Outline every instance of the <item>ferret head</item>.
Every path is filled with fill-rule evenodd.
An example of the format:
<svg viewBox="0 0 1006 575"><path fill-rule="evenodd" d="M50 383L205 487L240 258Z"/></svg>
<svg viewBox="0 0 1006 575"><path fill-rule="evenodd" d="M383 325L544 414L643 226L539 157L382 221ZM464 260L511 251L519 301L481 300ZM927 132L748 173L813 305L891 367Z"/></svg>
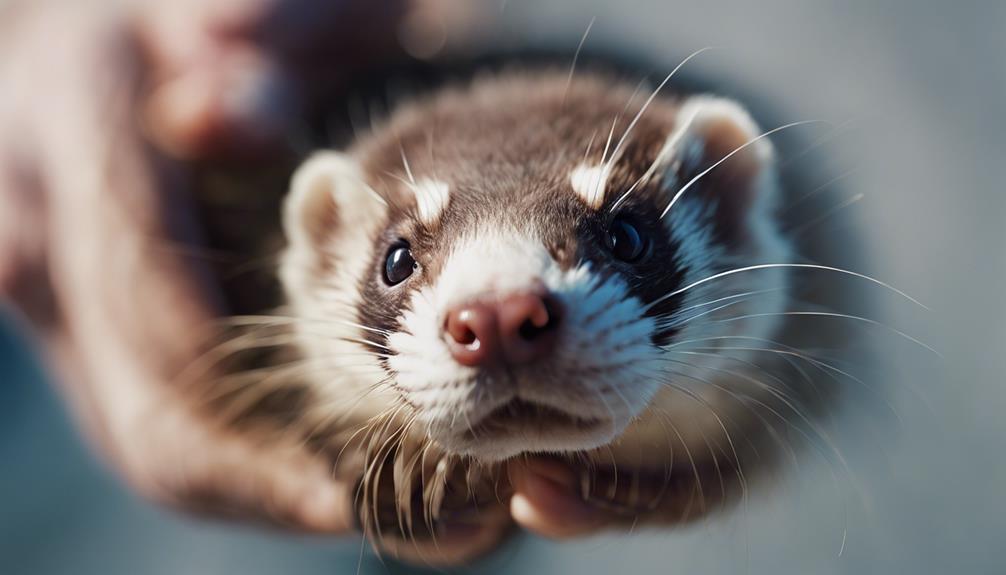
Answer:
<svg viewBox="0 0 1006 575"><path fill-rule="evenodd" d="M707 349L731 333L764 338L775 328L771 313L781 306L785 277L777 270L708 278L741 265L784 262L788 252L773 223L774 184L771 147L744 109L732 101L706 96L648 98L608 78L543 73L492 77L403 108L346 153L319 152L296 172L284 215L289 244L281 270L291 306L300 321L299 338L310 359L329 366L312 379L320 411L396 412L448 452L493 462L522 453L583 451L610 443L633 422L660 415L668 389L701 395L716 354L687 357L680 352L698 341ZM751 313L752 295L759 295L756 314Z"/></svg>

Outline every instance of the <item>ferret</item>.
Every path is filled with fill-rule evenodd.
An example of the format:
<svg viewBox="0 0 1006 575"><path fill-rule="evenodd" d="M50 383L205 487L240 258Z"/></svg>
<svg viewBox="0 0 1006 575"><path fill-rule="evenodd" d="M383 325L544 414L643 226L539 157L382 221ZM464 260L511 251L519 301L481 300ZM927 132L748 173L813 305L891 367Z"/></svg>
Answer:
<svg viewBox="0 0 1006 575"><path fill-rule="evenodd" d="M741 103L714 95L640 89L640 85L602 73L549 70L514 70L485 75L405 104L343 151L317 151L297 168L281 213L286 245L279 267L296 360L296 400L286 406L282 424L331 457L337 474L355 481L360 527L392 553L456 563L488 548L507 531L508 463L535 456L562 462L582 477L581 496L634 524L668 525L693 520L737 497L756 474L744 462L768 459L765 448L786 424L775 418L796 394L787 380L763 366L792 306L796 245L778 220L781 190L774 144ZM491 533L471 549L456 551L438 539L460 524Z"/></svg>

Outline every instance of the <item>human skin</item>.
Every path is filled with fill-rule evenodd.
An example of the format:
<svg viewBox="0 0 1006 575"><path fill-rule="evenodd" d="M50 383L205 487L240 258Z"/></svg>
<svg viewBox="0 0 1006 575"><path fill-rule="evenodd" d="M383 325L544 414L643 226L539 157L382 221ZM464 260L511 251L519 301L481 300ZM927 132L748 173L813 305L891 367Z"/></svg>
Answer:
<svg viewBox="0 0 1006 575"><path fill-rule="evenodd" d="M262 156L282 145L285 121L311 91L321 68L332 71L332 54L346 53L347 43L367 42L369 56L378 57L393 43L394 23L407 7L404 2L382 3L380 11L363 8L377 3L240 0L205 2L193 1L147 3L109 10L27 3L10 9L0 25L0 247L0 296L37 340L61 392L87 438L132 489L156 502L206 515L255 521L310 532L345 533L353 528L352 486L333 480L327 464L299 447L267 445L211 423L183 399L184 371L203 351L210 329L228 312L211 272L192 254L201 245L191 203L190 168L193 161L224 158L238 162ZM549 537L573 537L602 528L609 518L577 497L573 474L556 463L532 460L512 466L511 515L520 526ZM358 61L335 60L349 73Z"/></svg>

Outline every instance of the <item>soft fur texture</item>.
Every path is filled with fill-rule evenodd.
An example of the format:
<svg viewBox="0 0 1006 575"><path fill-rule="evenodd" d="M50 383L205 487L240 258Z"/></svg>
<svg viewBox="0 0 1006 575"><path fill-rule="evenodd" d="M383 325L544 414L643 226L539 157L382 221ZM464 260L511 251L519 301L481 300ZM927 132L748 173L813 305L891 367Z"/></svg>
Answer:
<svg viewBox="0 0 1006 575"><path fill-rule="evenodd" d="M787 301L787 273L779 267L706 280L714 274L746 265L788 263L791 251L773 219L776 199L772 149L767 140L757 141L702 178L661 218L675 193L707 167L761 133L740 104L712 96L659 96L643 111L644 96L633 92L633 85L598 76L546 72L508 73L442 91L429 99L404 106L346 153L320 152L298 170L286 208L285 223L289 244L280 269L304 354L326 375L307 379L316 399L302 415L316 431L337 420L344 430L379 429L390 447L367 451L362 475L381 475L373 461L389 460L400 520L418 477L425 486L427 459L451 463L432 472L446 483L450 468L486 469L479 481L493 481L493 465L520 454L558 454L599 470L611 466L670 476L691 460L688 477L738 456L726 430L753 417L738 405L737 396L763 397L772 394L737 366L748 358L743 350L717 353L732 337L771 338ZM444 314L450 305L544 285L566 309L555 354L535 364L499 373L455 364L443 341ZM616 215L630 221L649 238L649 254L637 264L615 260L604 243L607 230ZM413 275L399 285L387 286L381 276L389 246L406 240L418 264ZM540 407L539 417L506 423L506 406L516 399ZM696 515L673 504L676 520Z"/></svg>

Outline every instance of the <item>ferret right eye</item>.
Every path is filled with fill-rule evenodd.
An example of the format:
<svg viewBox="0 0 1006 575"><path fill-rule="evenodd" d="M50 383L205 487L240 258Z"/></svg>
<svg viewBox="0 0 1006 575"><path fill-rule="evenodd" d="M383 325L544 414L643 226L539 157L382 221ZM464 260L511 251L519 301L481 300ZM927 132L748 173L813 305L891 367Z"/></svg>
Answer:
<svg viewBox="0 0 1006 575"><path fill-rule="evenodd" d="M648 240L635 225L623 218L617 217L611 225L607 233L607 247L616 258L625 262L635 262L641 259L647 252Z"/></svg>
<svg viewBox="0 0 1006 575"><path fill-rule="evenodd" d="M384 277L385 283L391 286L399 284L410 276L418 266L407 243L401 242L391 246L386 257L384 269Z"/></svg>

